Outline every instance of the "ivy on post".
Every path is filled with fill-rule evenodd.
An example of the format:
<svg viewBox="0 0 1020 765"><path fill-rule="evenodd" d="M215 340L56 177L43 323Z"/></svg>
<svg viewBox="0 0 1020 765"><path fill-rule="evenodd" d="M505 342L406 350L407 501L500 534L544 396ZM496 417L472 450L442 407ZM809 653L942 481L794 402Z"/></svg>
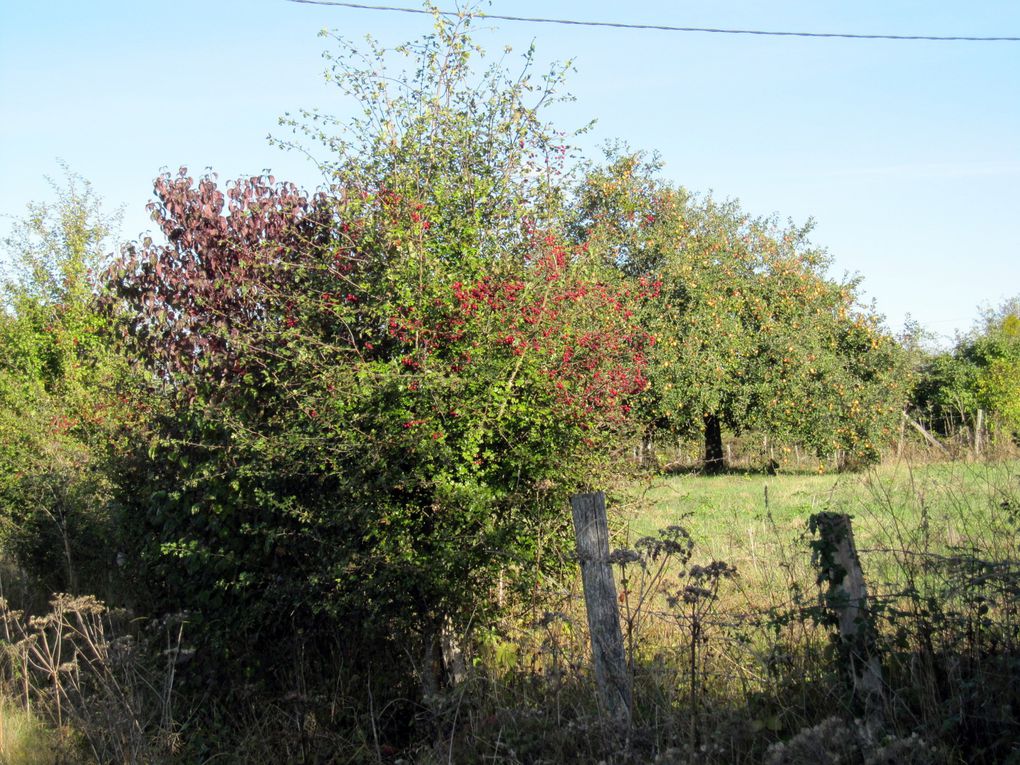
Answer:
<svg viewBox="0 0 1020 765"><path fill-rule="evenodd" d="M874 735L883 727L885 703L884 685L879 654L875 638L875 626L868 604L867 588L854 540L850 514L824 512L810 516L809 530L819 538L812 543L812 560L818 571L818 584L827 583L828 587L823 597L823 604L831 613L839 634L841 652L856 700L863 705L864 716L869 732Z"/></svg>
<svg viewBox="0 0 1020 765"><path fill-rule="evenodd" d="M620 622L616 589L610 562L608 526L604 492L578 494L571 498L572 511L592 648L593 661L601 708L608 718L624 727L630 724L632 694Z"/></svg>

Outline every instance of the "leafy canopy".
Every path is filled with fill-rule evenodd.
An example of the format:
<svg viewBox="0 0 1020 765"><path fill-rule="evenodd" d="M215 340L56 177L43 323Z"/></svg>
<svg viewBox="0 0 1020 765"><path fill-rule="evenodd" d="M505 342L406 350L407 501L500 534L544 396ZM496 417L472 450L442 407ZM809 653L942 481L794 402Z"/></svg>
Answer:
<svg viewBox="0 0 1020 765"><path fill-rule="evenodd" d="M698 198L659 179L656 164L636 155L610 153L608 164L591 169L580 191L574 227L576 237L601 244L612 262L653 296L643 316L649 331L658 339L648 372L652 390L645 421L684 434L702 433L719 441L721 424L737 432L752 430L809 445L821 454L841 450L852 459L869 461L877 457L877 445L897 413L904 388L899 384L897 344L882 330L877 316L857 306L856 281L836 282L826 275L831 260L808 240L811 226L780 225L774 218L751 218L736 204ZM721 443L707 444L707 453L721 460Z"/></svg>
<svg viewBox="0 0 1020 765"><path fill-rule="evenodd" d="M1014 297L995 309L986 310L982 319L973 331L959 339L953 352L936 354L922 366L912 397L914 406L935 420L936 425L948 433L955 426L973 423L980 408L988 413L994 427L1007 434L1020 434L1020 299Z"/></svg>

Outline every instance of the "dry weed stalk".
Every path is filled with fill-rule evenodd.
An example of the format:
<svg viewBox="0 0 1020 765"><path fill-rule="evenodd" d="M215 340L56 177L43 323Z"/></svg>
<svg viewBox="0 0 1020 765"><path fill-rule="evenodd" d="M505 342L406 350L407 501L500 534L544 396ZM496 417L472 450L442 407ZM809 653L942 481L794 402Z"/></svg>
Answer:
<svg viewBox="0 0 1020 765"><path fill-rule="evenodd" d="M131 624L124 613L112 612L94 597L56 594L46 614L26 617L23 612L10 609L6 601L0 598L0 622L6 651L0 679L16 687L26 710L33 706L60 730L78 732L97 761L124 763L152 763L177 748L179 735L173 714L175 666L189 655L182 649L184 618L167 619L160 626L167 640L164 666L156 666L152 659L153 635L138 636L118 627Z"/></svg>

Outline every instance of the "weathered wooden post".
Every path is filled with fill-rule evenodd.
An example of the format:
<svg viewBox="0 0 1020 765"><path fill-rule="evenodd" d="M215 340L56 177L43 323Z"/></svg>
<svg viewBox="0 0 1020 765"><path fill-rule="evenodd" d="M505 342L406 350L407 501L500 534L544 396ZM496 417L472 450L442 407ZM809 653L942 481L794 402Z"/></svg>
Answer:
<svg viewBox="0 0 1020 765"><path fill-rule="evenodd" d="M980 408L977 410L974 433L974 450L975 458L980 458L982 450L982 438L984 426L984 410Z"/></svg>
<svg viewBox="0 0 1020 765"><path fill-rule="evenodd" d="M930 432L924 428L921 424L909 417L904 410L902 414L905 421L913 427L916 431L920 433L929 444L938 448L944 453L948 454L949 450L936 439L932 436Z"/></svg>
<svg viewBox="0 0 1020 765"><path fill-rule="evenodd" d="M844 660L855 697L862 703L866 723L870 732L876 733L884 726L885 695L881 664L876 642L875 625L868 606L868 597L863 572L855 545L851 523L851 517L847 514L824 512L810 516L810 530L820 538L812 544L814 562L819 571L818 581L829 585L823 601L836 618Z"/></svg>
<svg viewBox="0 0 1020 765"><path fill-rule="evenodd" d="M592 648L594 669L601 707L608 718L621 725L629 725L632 699L631 680L628 671L619 614L617 594L610 561L608 526L604 492L574 495L571 500L572 511Z"/></svg>

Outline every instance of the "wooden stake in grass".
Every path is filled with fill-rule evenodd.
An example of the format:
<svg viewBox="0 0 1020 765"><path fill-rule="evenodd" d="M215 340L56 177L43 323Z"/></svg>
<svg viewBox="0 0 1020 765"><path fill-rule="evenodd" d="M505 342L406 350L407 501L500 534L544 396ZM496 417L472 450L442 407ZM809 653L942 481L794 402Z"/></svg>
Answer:
<svg viewBox="0 0 1020 765"><path fill-rule="evenodd" d="M571 500L573 518L591 641L594 667L601 707L608 718L622 725L629 725L631 708L631 680L628 672L619 615L617 594L609 557L609 536L604 492L575 495Z"/></svg>

